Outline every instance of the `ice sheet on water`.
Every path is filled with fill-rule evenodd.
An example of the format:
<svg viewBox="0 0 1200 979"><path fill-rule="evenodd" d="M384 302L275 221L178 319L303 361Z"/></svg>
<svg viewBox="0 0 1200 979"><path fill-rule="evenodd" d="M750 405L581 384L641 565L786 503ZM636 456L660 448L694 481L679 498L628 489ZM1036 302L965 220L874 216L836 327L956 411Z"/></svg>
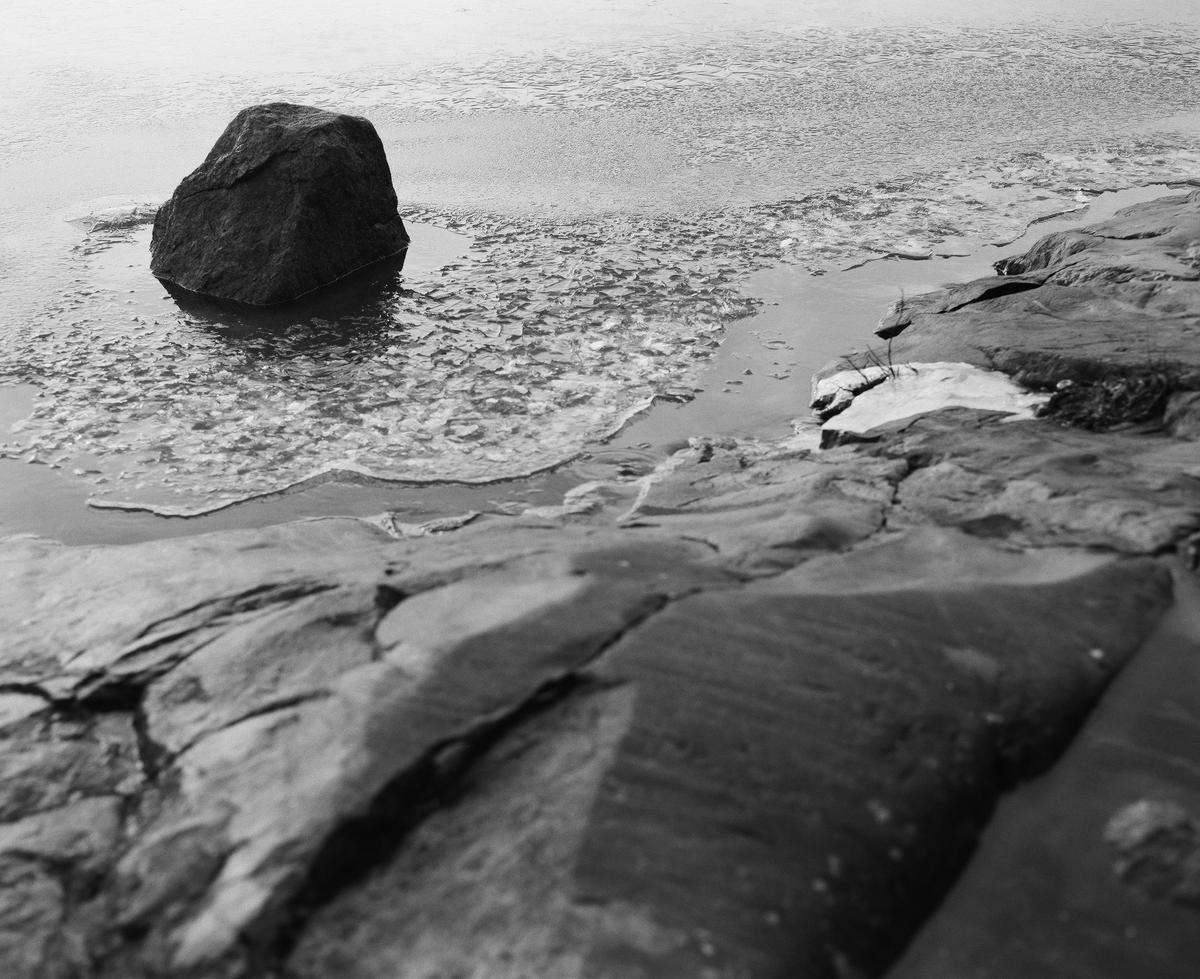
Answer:
<svg viewBox="0 0 1200 979"><path fill-rule="evenodd" d="M787 133L794 140L814 135L832 115L860 130L863 122L891 122L899 131L918 132L929 120L921 110L935 104L940 116L961 97L964 118L972 108L979 118L1003 109L1026 120L1040 109L1023 98L1027 92L1041 96L1046 114L1053 112L1057 93L1072 93L1085 113L1090 100L1097 117L1117 106L1097 96L1111 91L1132 99L1142 87L1137 76L1153 66L1160 96L1176 82L1189 83L1200 62L1192 27L1143 23L1138 29L1114 30L1107 24L1052 26L1012 23L1001 33L993 25L883 26L863 24L851 29L811 26L802 31L737 31L713 38L673 38L639 44L597 45L549 54L427 66L411 75L390 64L376 64L327 79L329 99L344 104L465 114L492 110L645 109L698 94L710 107L696 122L697 143L740 155L747 135L780 136L779 120L770 114L745 115L743 127L731 132L726 118L711 126L729 105L742 101L773 108L782 103L808 115L811 126ZM313 71L277 87L281 97L313 89ZM901 104L914 110L903 115L888 111Z"/></svg>
<svg viewBox="0 0 1200 979"><path fill-rule="evenodd" d="M30 418L0 437L0 454L56 465L94 485L97 503L197 513L311 480L340 475L419 481L489 482L550 468L613 432L655 399L686 400L728 325L755 307L738 289L748 272L780 261L820 273L892 242L1005 237L1038 215L1074 207L1075 188L1188 177L1200 160L1192 150L1146 142L1070 154L1021 153L1001 162L806 195L797 199L676 216L634 213L556 220L424 206L407 209L405 217L466 231L475 239L467 256L432 272L383 270L349 296L257 317L170 299L147 271L148 210L143 204L93 209L75 251L72 287L20 330L0 354L0 379L37 383L43 391Z"/></svg>
<svg viewBox="0 0 1200 979"><path fill-rule="evenodd" d="M197 513L328 474L360 474L392 479L482 482L510 478L555 465L618 428L658 397L691 391L699 366L719 341L725 322L753 308L732 286L742 269L736 254L692 241L630 236L613 227L532 225L475 217L476 243L465 259L415 277L388 267L332 297L295 309L254 314L187 297L172 299L146 270L149 228L115 220L88 234L75 250L75 287L20 333L0 362L0 373L38 383L44 391L33 412L0 447L4 454L60 466L95 484L97 501L179 513Z"/></svg>
<svg viewBox="0 0 1200 979"><path fill-rule="evenodd" d="M44 390L33 415L13 433L0 432L0 453L55 464L94 483L99 500L192 512L335 472L413 479L497 480L554 464L615 428L652 398L687 399L723 330L753 305L738 289L748 272L779 261L818 274L879 253L935 254L953 241L1011 239L1032 219L1076 206L1094 190L1193 178L1200 168L1195 137L1147 128L1165 114L1192 110L1200 91L1200 49L1196 24L1031 24L1018 18L1012 25L915 24L685 35L417 66L402 61L382 39L369 57L307 63L301 73L176 64L130 85L127 75L95 65L26 73L0 108L0 163L67 157L94 141L94 154L128 152L127 134L193 138L180 119L217 126L245 104L282 98L366 115L380 126L408 218L462 229L477 241L467 258L442 271L385 281L357 309L313 310L269 328L169 302L146 270L144 211L94 206L81 224L70 287L0 344L0 379L35 382Z"/></svg>
<svg viewBox="0 0 1200 979"><path fill-rule="evenodd" d="M666 36L533 52L414 65L393 54L385 40L352 71L345 60L306 61L301 71L214 68L201 58L135 84L100 67L35 74L0 111L0 160L10 136L36 124L37 145L66 144L101 119L115 131L189 119L227 119L233 108L282 98L366 115L380 127L389 151L413 155L416 166L396 170L421 199L424 178L444 179L446 170L421 165L436 153L443 162L459 148L445 133L448 120L498 121L497 143L519 130L531 137L507 159L503 146L466 142L463 147L465 181L474 172L497 188L498 199L580 197L579 186L550 187L561 176L613 178L622 200L663 202L675 184L685 197L703 202L781 198L796 192L869 182L884 174L927 170L1028 147L1061 146L1072 137L1082 148L1174 113L1193 111L1200 88L1200 23L1192 16L1172 25L1150 19L1117 27L1100 15L1073 22L960 23L833 26ZM535 162L563 170L526 181L536 138L550 144ZM413 130L436 123L437 133Z"/></svg>

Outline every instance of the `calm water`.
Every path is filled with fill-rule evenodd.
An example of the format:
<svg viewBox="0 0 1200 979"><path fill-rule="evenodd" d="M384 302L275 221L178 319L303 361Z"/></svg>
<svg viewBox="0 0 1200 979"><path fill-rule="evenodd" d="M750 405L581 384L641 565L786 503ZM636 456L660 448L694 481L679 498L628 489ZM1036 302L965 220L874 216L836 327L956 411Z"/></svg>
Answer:
<svg viewBox="0 0 1200 979"><path fill-rule="evenodd" d="M841 316L857 281L839 269L887 251L964 253L1018 234L1032 218L1075 207L1103 190L1200 178L1200 17L1189 3L1111 3L998 1L985 5L939 2L510 2L286 4L105 2L9 2L0 60L0 378L10 389L16 430L0 429L1 476L23 501L46 472L98 503L194 513L315 479L493 482L551 468L612 436L618 466L688 417L710 429L773 431L804 411L808 373L840 345L861 341L873 323ZM237 108L276 98L365 114L380 128L414 243L404 267L266 323L175 304L146 272L146 215L201 158ZM711 373L734 348L753 353L753 379ZM360 488L323 494L317 509L348 508ZM652 403L651 419L621 427ZM3 528L24 529L10 509Z"/></svg>

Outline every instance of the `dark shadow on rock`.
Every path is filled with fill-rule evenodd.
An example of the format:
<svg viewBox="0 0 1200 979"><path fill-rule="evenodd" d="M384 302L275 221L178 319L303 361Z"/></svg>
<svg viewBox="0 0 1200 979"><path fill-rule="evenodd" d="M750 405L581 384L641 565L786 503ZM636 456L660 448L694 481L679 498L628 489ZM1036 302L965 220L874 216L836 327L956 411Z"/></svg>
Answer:
<svg viewBox="0 0 1200 979"><path fill-rule="evenodd" d="M285 359L332 349L351 359L364 359L377 353L387 342L396 304L413 296L402 284L406 250L394 257L359 271L330 286L291 302L269 307L257 307L196 293L164 280L159 280L180 310L191 323L259 357Z"/></svg>

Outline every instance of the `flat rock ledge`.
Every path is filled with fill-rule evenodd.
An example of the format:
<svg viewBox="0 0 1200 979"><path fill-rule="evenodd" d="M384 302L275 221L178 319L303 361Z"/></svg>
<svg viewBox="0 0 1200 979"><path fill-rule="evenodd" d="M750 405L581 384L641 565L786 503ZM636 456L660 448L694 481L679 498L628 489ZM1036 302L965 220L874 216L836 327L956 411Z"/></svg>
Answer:
<svg viewBox="0 0 1200 979"><path fill-rule="evenodd" d="M822 378L849 373L852 388L865 389L933 362L956 362L1005 374L1048 397L1045 415L1083 428L1106 430L1122 424L1163 423L1170 433L1194 440L1200 432L1200 190L1128 208L1096 225L1046 236L1025 254L996 262L997 275L898 302L886 313L875 332L889 345L840 359L822 369L813 385L820 390ZM825 414L847 403L846 393L825 387L813 407Z"/></svg>
<svg viewBox="0 0 1200 979"><path fill-rule="evenodd" d="M120 547L71 547L19 537L0 544L0 973L8 977L414 977L587 979L882 976L966 866L1002 792L1052 766L1107 686L1165 617L1200 523L1200 453L1186 431L1156 418L1099 432L1049 417L1007 423L995 412L951 408L893 424L816 453L793 444L701 439L638 482L584 487L557 507L399 540L384 521L328 519ZM1098 378L1110 349L1099 342L1088 350ZM1200 304L1170 319L1172 330L1197 321ZM953 339L990 320L973 309ZM1108 262L1111 239L1101 238L1093 253Z"/></svg>

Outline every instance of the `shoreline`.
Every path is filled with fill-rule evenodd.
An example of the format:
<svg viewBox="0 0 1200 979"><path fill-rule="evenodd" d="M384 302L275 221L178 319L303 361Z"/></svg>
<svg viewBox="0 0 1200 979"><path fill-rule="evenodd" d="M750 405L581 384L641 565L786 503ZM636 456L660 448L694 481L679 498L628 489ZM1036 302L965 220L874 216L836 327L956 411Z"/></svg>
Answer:
<svg viewBox="0 0 1200 979"><path fill-rule="evenodd" d="M1179 243L1200 239L1200 191L1142 204L1084 229L1053 232L1018 260L1030 289L990 291L973 282L921 297L910 309L896 349L1002 351L1010 368L1096 385L1129 369L1128 336L1156 328L1173 371L1158 413L1087 429L1048 417L1009 421L995 412L950 407L889 423L815 452L802 434L772 439L698 437L639 479L589 482L523 514L411 525L332 517L113 547L72 547L34 538L9 539L0 550L0 627L12 638L0 664L0 735L22 761L0 849L25 870L10 907L38 909L40 954L17 978L65 965L64 950L105 948L77 967L88 977L324 975L345 967L357 976L467 968L469 975L660 976L885 975L936 914L980 916L947 892L1038 808L1012 789L1049 772L1069 786L1113 775L1102 802L1085 809L1052 787L1046 826L1080 815L1070 880L1105 900L1049 925L1059 942L1022 948L1035 972L1062 948L1101 960L1107 942L1158 979L1189 979L1197 940L1194 911L1117 873L1094 824L1112 807L1165 797L1200 813L1200 778L1177 731L1200 729L1200 700L1140 660L1193 649L1200 514L1200 371L1200 270ZM1033 854L983 895L1051 911L1058 880ZM47 864L74 889L99 880L85 906L43 883ZM1117 768L1076 758L1109 742L1127 737ZM963 961L986 970L990 956L960 928ZM1139 930L1127 935L1122 918L1136 904ZM118 937L96 929L114 919L130 925ZM949 953L931 931L934 959ZM1039 881L1035 902L1020 875Z"/></svg>
<svg viewBox="0 0 1200 979"><path fill-rule="evenodd" d="M596 479L611 479L622 470L642 471L694 437L778 438L791 433L793 423L816 432L818 424L807 420L808 376L864 337L864 324L871 323L897 294L929 291L942 282L980 276L999 254L1089 216L1101 219L1123 206L1155 197L1176 185L1154 184L1098 194L1079 210L1034 219L1019 236L1006 243L979 244L967 254L921 261L878 258L821 277L809 276L786 264L753 273L743 288L744 294L764 304L757 313L729 324L724 339L697 384L697 395L687 403L662 402L635 414L607 439L579 447L576 459L552 464L530 478L482 480L476 485L457 481L355 478L348 482L322 478L314 488L278 487L192 515L155 513L153 506L104 504L105 514L88 506L88 487L52 469L0 458L0 534L38 534L71 543L129 543L225 529L252 527L316 516L371 516L393 509L411 520L434 519L468 511L502 513L520 505L553 506L571 488ZM17 407L0 414L0 427L19 420ZM939 248L952 251L962 243L949 242Z"/></svg>

